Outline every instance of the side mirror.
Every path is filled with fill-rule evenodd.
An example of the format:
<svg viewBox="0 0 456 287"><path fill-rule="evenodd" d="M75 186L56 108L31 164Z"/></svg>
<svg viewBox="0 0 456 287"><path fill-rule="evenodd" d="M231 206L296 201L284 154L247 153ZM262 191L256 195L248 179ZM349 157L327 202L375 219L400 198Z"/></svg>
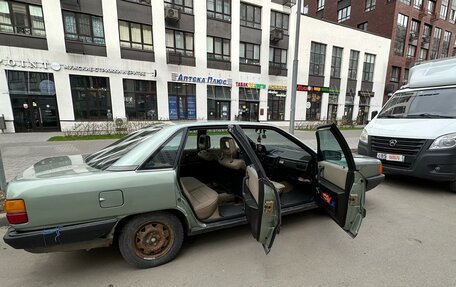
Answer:
<svg viewBox="0 0 456 287"><path fill-rule="evenodd" d="M371 114L371 119L372 119L378 115L378 111L373 111Z"/></svg>
<svg viewBox="0 0 456 287"><path fill-rule="evenodd" d="M340 151L326 150L322 152L323 158L325 160L331 160L340 161L342 158L342 153Z"/></svg>

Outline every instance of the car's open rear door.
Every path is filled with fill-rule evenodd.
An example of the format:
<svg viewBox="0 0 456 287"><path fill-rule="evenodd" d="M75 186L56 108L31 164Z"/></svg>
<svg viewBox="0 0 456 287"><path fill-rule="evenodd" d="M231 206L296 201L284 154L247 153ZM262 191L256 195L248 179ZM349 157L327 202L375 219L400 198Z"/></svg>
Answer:
<svg viewBox="0 0 456 287"><path fill-rule="evenodd" d="M280 201L279 196L273 184L269 181L263 168L255 153L252 149L245 134L239 126L235 125L229 127L230 132L235 138L242 150L250 160L246 168L246 174L243 185L243 195L245 206L245 212L253 237L262 244L266 253L269 253L280 225L281 219Z"/></svg>
<svg viewBox="0 0 456 287"><path fill-rule="evenodd" d="M350 148L340 132L335 125L328 125L318 128L316 133L318 145L318 173L317 202L334 220L334 221L353 237L357 235L363 218L365 215L364 202L365 204L365 185L363 177L356 169L355 163Z"/></svg>

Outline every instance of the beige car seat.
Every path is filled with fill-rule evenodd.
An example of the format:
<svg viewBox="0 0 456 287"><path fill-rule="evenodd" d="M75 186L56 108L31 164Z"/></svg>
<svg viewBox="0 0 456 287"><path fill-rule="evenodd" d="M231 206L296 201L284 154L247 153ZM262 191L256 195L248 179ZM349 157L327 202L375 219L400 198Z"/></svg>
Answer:
<svg viewBox="0 0 456 287"><path fill-rule="evenodd" d="M229 137L222 137L220 140L220 147L221 153L220 157L218 161L222 166L235 170L244 170L246 169L246 165L244 160L240 159L237 158L238 154L235 142L233 138Z"/></svg>

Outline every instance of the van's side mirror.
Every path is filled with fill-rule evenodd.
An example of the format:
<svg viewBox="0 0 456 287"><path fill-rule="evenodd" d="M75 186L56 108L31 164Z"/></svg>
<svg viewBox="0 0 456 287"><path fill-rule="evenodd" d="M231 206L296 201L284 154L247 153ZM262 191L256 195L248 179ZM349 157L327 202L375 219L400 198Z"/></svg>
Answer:
<svg viewBox="0 0 456 287"><path fill-rule="evenodd" d="M371 114L371 119L372 119L377 116L378 112L379 111L373 111Z"/></svg>

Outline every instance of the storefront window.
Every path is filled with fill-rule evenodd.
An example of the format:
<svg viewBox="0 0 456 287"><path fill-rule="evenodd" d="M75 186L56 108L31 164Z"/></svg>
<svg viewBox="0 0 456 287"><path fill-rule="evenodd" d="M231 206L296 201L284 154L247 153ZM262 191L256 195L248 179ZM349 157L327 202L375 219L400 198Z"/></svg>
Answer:
<svg viewBox="0 0 456 287"><path fill-rule="evenodd" d="M330 92L329 96L328 105L328 110L327 119L330 121L336 121L337 119L338 101L338 94L331 94Z"/></svg>
<svg viewBox="0 0 456 287"><path fill-rule="evenodd" d="M157 103L156 84L154 81L150 81L125 79L123 80L124 92L124 96L126 115L128 119L141 120L158 120Z"/></svg>
<svg viewBox="0 0 456 287"><path fill-rule="evenodd" d="M268 93L268 120L277 121L283 121L285 118L285 109L286 95L286 91L282 90L269 90Z"/></svg>
<svg viewBox="0 0 456 287"><path fill-rule="evenodd" d="M51 131L60 131L58 112L53 74L47 73L41 73L22 71L11 71L7 70L6 72L14 120L14 124L16 132Z"/></svg>
<svg viewBox="0 0 456 287"><path fill-rule="evenodd" d="M362 125L367 124L369 112L370 100L370 95L360 95L359 104L359 111L357 121L358 124Z"/></svg>
<svg viewBox="0 0 456 287"><path fill-rule="evenodd" d="M307 109L306 114L306 120L309 121L316 121L320 120L321 112L321 103L322 93L313 92L309 92L307 98L307 102L311 103L310 104L310 108Z"/></svg>
<svg viewBox="0 0 456 287"><path fill-rule="evenodd" d="M169 115L169 120L196 120L196 84L176 83L168 82L168 93Z"/></svg>
<svg viewBox="0 0 456 287"><path fill-rule="evenodd" d="M109 78L101 77L70 75L70 82L73 101L74 115L76 120L109 120L108 114L112 116L111 105L111 98L109 84Z"/></svg>
<svg viewBox="0 0 456 287"><path fill-rule="evenodd" d="M239 119L243 121L259 121L259 103L260 89L245 88L241 87L239 89Z"/></svg>
<svg viewBox="0 0 456 287"><path fill-rule="evenodd" d="M348 122L352 121L353 115L354 98L354 94L353 92L349 92L346 94L345 103L344 114L343 119Z"/></svg>
<svg viewBox="0 0 456 287"><path fill-rule="evenodd" d="M207 106L208 114L207 116L208 120L230 120L231 93L231 88L229 87L207 85Z"/></svg>

